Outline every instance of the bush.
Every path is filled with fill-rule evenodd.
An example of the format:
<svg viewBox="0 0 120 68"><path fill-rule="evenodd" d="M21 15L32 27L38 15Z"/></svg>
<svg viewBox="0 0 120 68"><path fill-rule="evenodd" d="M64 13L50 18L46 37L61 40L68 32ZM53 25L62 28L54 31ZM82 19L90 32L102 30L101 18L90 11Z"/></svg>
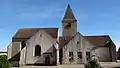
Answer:
<svg viewBox="0 0 120 68"><path fill-rule="evenodd" d="M89 60L85 65L85 68L101 68L100 63L99 65L98 60L94 59L93 60Z"/></svg>
<svg viewBox="0 0 120 68"><path fill-rule="evenodd" d="M0 58L0 68L9 68L10 66L8 59L7 61L7 56L5 55L1 55Z"/></svg>

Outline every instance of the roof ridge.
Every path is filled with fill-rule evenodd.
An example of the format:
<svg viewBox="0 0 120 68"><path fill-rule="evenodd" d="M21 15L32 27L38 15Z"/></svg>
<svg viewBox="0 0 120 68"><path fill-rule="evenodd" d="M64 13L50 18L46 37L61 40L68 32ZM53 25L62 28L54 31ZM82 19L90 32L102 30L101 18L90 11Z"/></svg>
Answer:
<svg viewBox="0 0 120 68"><path fill-rule="evenodd" d="M23 38L27 38L34 34L35 33L36 33L40 30L45 30L45 32L46 32L52 36L54 38L56 38L58 34L58 28L20 28L20 30L19 28L17 32L16 30L15 36L14 34L13 38L21 38L19 37ZM53 34L54 33L56 34Z"/></svg>
<svg viewBox="0 0 120 68"><path fill-rule="evenodd" d="M35 27L29 28L30 27L26 28L18 28L21 29L49 29L58 28L56 27L48 28L50 27L46 28L35 28L37 27L33 28Z"/></svg>
<svg viewBox="0 0 120 68"><path fill-rule="evenodd" d="M90 35L88 36L83 36L86 37L95 37L106 36L110 36L108 35Z"/></svg>

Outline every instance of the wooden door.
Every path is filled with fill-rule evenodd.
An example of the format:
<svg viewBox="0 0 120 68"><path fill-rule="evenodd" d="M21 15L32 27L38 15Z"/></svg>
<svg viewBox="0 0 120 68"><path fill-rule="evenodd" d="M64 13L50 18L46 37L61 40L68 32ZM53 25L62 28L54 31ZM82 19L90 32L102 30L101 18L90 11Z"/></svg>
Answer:
<svg viewBox="0 0 120 68"><path fill-rule="evenodd" d="M45 65L50 65L50 57L48 56L46 57L45 58Z"/></svg>

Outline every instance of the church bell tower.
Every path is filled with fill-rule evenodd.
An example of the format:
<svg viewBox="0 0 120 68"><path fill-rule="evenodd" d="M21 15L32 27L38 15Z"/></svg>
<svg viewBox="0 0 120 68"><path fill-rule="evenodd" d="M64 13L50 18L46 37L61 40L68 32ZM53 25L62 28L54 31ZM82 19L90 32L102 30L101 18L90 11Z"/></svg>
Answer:
<svg viewBox="0 0 120 68"><path fill-rule="evenodd" d="M74 36L77 32L77 22L76 24L77 20L75 18L71 8L69 4L68 4L64 17L62 21L62 36L65 37L69 37Z"/></svg>

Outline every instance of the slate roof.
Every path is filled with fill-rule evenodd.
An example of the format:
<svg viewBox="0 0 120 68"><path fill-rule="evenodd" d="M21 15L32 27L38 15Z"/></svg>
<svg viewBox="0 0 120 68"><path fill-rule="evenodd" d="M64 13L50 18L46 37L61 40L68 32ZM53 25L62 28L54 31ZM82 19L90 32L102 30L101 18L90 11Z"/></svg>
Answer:
<svg viewBox="0 0 120 68"><path fill-rule="evenodd" d="M77 21L75 17L69 4L68 5L66 11L64 15L64 17L62 21Z"/></svg>
<svg viewBox="0 0 120 68"><path fill-rule="evenodd" d="M109 35L100 35L98 36L82 36L92 44L96 46L106 46L107 42L112 40L110 39ZM65 37L59 37L59 47L61 50L62 46L64 46L65 43L64 38ZM67 42L68 43L72 38L73 37L68 37L66 38Z"/></svg>
<svg viewBox="0 0 120 68"><path fill-rule="evenodd" d="M23 29L19 29L13 37L14 38L29 38L39 31L42 30L43 30L47 33L53 38L57 38L58 32L58 28L21 28Z"/></svg>
<svg viewBox="0 0 120 68"><path fill-rule="evenodd" d="M69 43L69 41L75 36L70 36L64 37L60 36L59 39L59 49L63 48L61 47L63 46L68 43Z"/></svg>
<svg viewBox="0 0 120 68"><path fill-rule="evenodd" d="M99 36L84 36L89 42L95 45L100 46L105 46L105 44L109 41L111 41L110 37L107 35L101 35Z"/></svg>

